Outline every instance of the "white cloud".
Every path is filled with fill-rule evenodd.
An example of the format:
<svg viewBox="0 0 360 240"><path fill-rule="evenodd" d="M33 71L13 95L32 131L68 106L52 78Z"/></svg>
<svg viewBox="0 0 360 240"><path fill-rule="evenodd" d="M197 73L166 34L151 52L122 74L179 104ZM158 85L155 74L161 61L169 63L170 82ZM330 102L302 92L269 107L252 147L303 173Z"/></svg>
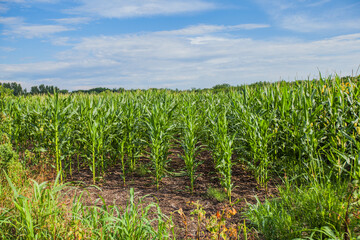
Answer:
<svg viewBox="0 0 360 240"><path fill-rule="evenodd" d="M8 3L16 3L20 4L25 3L27 4L32 3L56 3L60 1L58 0L2 0L3 2Z"/></svg>
<svg viewBox="0 0 360 240"><path fill-rule="evenodd" d="M4 13L8 11L9 9L9 8L5 6L6 5L0 3L0 13Z"/></svg>
<svg viewBox="0 0 360 240"><path fill-rule="evenodd" d="M9 11L9 9L13 8L14 7L18 7L20 4L22 8L23 7L28 8L36 4L52 4L57 3L61 0L0 0L0 13L5 13Z"/></svg>
<svg viewBox="0 0 360 240"><path fill-rule="evenodd" d="M23 24L23 19L19 17L0 17L0 24L8 25L12 26L10 25L18 25Z"/></svg>
<svg viewBox="0 0 360 240"><path fill-rule="evenodd" d="M27 25L23 26L17 26L5 31L4 34L7 35L14 35L21 36L27 38L34 38L47 36L56 33L72 30L71 28L63 27L65 26L55 25Z"/></svg>
<svg viewBox="0 0 360 240"><path fill-rule="evenodd" d="M327 3L331 2L331 0L321 0L317 1L312 1L306 5L309 7L316 7L321 6Z"/></svg>
<svg viewBox="0 0 360 240"><path fill-rule="evenodd" d="M69 37L53 37L55 38L51 38L50 41L53 45L58 46L68 46L72 44L69 43L70 39Z"/></svg>
<svg viewBox="0 0 360 240"><path fill-rule="evenodd" d="M242 24L229 26L219 25L211 25L199 24L201 25L196 25L181 29L178 30L166 31L159 32L159 34L164 34L169 35L167 34L180 35L200 35L218 32L232 31L245 30L249 30L262 28L266 28L270 27L269 25L265 24Z"/></svg>
<svg viewBox="0 0 360 240"><path fill-rule="evenodd" d="M283 28L295 31L302 32L313 32L325 30L339 30L343 29L360 30L360 18L356 19L348 20L334 21L326 21L321 18L313 18L309 16L301 14L295 14L291 15L282 17L281 23L280 24Z"/></svg>
<svg viewBox="0 0 360 240"><path fill-rule="evenodd" d="M26 38L45 37L56 33L73 30L73 28L66 27L61 25L45 25L29 24L25 23L23 19L19 17L0 17L0 24L3 24L5 27L2 33L2 34L12 36L18 36Z"/></svg>
<svg viewBox="0 0 360 240"><path fill-rule="evenodd" d="M91 21L91 18L85 17L76 17L72 18L67 18L55 19L51 19L54 21L58 23L67 25L67 24L71 25L72 24L85 24Z"/></svg>
<svg viewBox="0 0 360 240"><path fill-rule="evenodd" d="M319 1L305 0L274 0L270 1L264 0L255 0L273 20L276 24L282 28L297 32L308 33L328 33L341 32L343 33L351 31L356 31L360 30L360 18L357 13L360 11L360 3L350 5L343 1L317 0Z"/></svg>
<svg viewBox="0 0 360 240"><path fill-rule="evenodd" d="M72 9L68 12L74 13L89 14L107 18L124 18L144 16L163 15L170 15L175 14L209 10L214 9L215 5L211 3L200 0L129 0L109 0L105 1L91 0L82 0L82 5L78 7Z"/></svg>
<svg viewBox="0 0 360 240"><path fill-rule="evenodd" d="M155 32L151 33L111 36L88 37L83 39L68 50L61 53L56 61L42 62L27 64L0 64L0 80L19 80L27 82L33 82L37 79L55 79L54 85L69 89L90 88L95 86L137 88L160 87L167 87L184 89L194 87L210 87L225 82L234 85L259 81L276 81L281 77L287 80L304 79L317 76L319 67L323 74L332 74L337 71L342 71L337 73L346 75L357 69L360 57L360 33L346 35L315 41L289 40L257 40L230 35L220 36L216 34L208 35L192 35ZM225 29L232 26L224 26Z"/></svg>
<svg viewBox="0 0 360 240"><path fill-rule="evenodd" d="M9 47L0 47L0 51L7 52L11 52L17 50L15 48Z"/></svg>

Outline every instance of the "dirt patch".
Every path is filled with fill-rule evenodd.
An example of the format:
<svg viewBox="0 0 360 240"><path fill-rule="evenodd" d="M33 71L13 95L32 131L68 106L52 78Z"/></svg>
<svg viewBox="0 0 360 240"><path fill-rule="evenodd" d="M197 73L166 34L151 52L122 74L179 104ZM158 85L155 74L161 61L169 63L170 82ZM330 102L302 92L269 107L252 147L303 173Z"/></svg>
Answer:
<svg viewBox="0 0 360 240"><path fill-rule="evenodd" d="M209 187L221 188L216 171L213 166L213 161L209 152L204 151L198 157L203 163L198 167L197 172L200 176L196 179L194 193L190 194L188 187L190 182L187 176L183 174L177 174L183 171L185 166L183 161L178 155L180 154L179 150L173 149L170 156L171 160L168 166L170 172L169 176L163 177L159 191L156 188L152 174L140 175L137 173L129 174L126 178L126 186L124 186L122 176L121 166L115 166L107 172L103 178L97 185L98 188L92 187L92 172L88 169L83 169L74 173L72 177L67 180L72 181L81 181L87 188L88 194L84 195L83 200L86 205L94 205L100 194L107 204L124 206L129 198L129 189L134 187L135 197L142 197L148 195L147 201L159 202L158 203L163 213L168 216L172 215L174 223L177 227L177 237L180 239L184 238L184 225L179 214L175 212L181 208L187 217L190 218L190 213L195 207L188 202L199 202L206 212L206 217L215 214L226 206L227 201L221 202L208 196L207 191ZM239 223L243 218L241 214L247 204L256 202L255 195L262 201L267 197L276 196L277 190L274 183L269 183L267 192L258 185L254 177L245 169L243 165L239 164L233 167L233 176L232 178L235 188L232 193L232 198L234 202L238 199L239 201L234 207L238 213L230 220L229 224L234 223ZM189 226L189 233L194 236L196 229L195 223ZM141 164L145 165L149 163L147 159L140 159ZM99 200L98 205L103 204Z"/></svg>

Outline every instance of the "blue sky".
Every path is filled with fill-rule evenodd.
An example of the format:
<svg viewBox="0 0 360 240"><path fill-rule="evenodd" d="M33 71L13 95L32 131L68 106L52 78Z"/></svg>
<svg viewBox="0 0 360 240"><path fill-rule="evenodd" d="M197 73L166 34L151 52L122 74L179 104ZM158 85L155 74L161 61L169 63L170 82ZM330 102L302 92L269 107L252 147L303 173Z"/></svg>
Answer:
<svg viewBox="0 0 360 240"><path fill-rule="evenodd" d="M323 75L333 74L346 75L355 74L360 64L360 0L245 0L241 1L227 0L75 0L0 0L0 81L16 81L27 87L40 84L53 85L70 90L87 89L99 86L113 88L123 87L129 89L159 87L184 89L212 87L217 84L226 83L237 85L259 81L268 81L304 79L317 77L319 69Z"/></svg>

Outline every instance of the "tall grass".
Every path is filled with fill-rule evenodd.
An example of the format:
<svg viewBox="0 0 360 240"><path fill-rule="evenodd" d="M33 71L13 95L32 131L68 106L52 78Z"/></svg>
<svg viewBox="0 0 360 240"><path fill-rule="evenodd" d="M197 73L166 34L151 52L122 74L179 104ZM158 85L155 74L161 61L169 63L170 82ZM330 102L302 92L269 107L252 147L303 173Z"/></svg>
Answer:
<svg viewBox="0 0 360 240"><path fill-rule="evenodd" d="M347 239L356 239L359 233L359 227L360 221L357 217L349 218L350 214L354 216L358 215L358 198L353 195L353 191L345 184L339 185L335 185L323 183L314 183L311 185L294 186L288 185L280 188L280 194L279 199L267 200L263 203L258 200L257 204L249 205L246 215L263 235L267 239L285 239L304 238L311 235L315 239L327 239L325 233L318 231L324 227L329 227L339 234L348 237Z"/></svg>
<svg viewBox="0 0 360 240"><path fill-rule="evenodd" d="M171 218L167 218L161 211L158 205L153 203L145 205L144 198L135 199L134 189L130 189L130 195L129 200L124 208L119 207L115 205L106 205L104 202L101 207L84 206L81 202L83 193L73 198L71 204L64 202L72 199L64 199L64 193L66 193L66 185L59 184L59 174L54 183L50 185L46 182L40 183L33 181L33 189L31 197L24 197L21 190L14 185L9 177L6 178L12 190L12 201L13 207L5 209L0 209L0 233L1 239L113 239L172 239L176 236L170 236L172 223Z"/></svg>

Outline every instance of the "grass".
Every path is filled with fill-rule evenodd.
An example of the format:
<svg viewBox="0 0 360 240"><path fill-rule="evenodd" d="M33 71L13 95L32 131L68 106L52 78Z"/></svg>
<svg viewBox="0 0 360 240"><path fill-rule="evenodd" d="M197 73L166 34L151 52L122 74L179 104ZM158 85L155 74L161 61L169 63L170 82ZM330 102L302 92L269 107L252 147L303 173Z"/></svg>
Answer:
<svg viewBox="0 0 360 240"><path fill-rule="evenodd" d="M215 188L210 186L207 190L207 194L209 197L218 201L221 202L225 201L228 197L227 193L223 190L218 188Z"/></svg>
<svg viewBox="0 0 360 240"><path fill-rule="evenodd" d="M170 239L172 220L164 215L158 205L154 203L147 204L143 204L144 197L135 200L134 190L130 188L130 197L125 207L121 208L115 205L106 205L104 202L101 207L83 205L81 201L82 194L73 197L72 199L64 198L66 184L59 184L60 174L52 185L46 182L40 183L32 182L33 187L31 197L26 197L22 195L23 191L15 186L9 177L6 175L7 182L12 191L10 208L4 208L0 209L0 239L75 239L108 239Z"/></svg>
<svg viewBox="0 0 360 240"><path fill-rule="evenodd" d="M353 193L347 184L334 185L327 183L313 183L313 184L298 186L287 184L283 187L279 187L280 193L279 199L266 200L263 204L257 198L257 203L249 205L246 215L254 225L263 235L265 239L290 239L311 237L313 239L326 239L330 228L335 235L347 236L347 239L357 239L360 223L358 198L353 196ZM358 216L351 218L349 216Z"/></svg>
<svg viewBox="0 0 360 240"><path fill-rule="evenodd" d="M147 166L144 165L146 164L142 164L138 166L135 171L137 175L141 176L139 177L144 177L148 175L150 171L148 170Z"/></svg>

